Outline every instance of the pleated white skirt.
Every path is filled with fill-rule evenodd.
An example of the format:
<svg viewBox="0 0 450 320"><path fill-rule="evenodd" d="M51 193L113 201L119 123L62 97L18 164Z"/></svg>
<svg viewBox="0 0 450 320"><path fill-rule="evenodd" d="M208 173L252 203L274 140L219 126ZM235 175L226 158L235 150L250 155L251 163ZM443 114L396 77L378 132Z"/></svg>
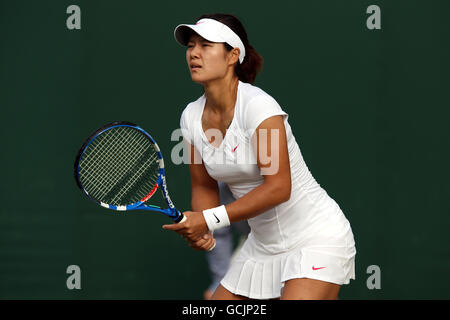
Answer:
<svg viewBox="0 0 450 320"><path fill-rule="evenodd" d="M350 283L350 279L355 279L355 257L356 251L352 235L348 246L331 246L327 245L297 246L287 251L278 254L266 253L260 250L260 246L251 234L233 261L221 284L225 288L232 293L248 297L252 299L269 299L281 297L281 291L286 281L297 278L306 278L320 280L341 285Z"/></svg>

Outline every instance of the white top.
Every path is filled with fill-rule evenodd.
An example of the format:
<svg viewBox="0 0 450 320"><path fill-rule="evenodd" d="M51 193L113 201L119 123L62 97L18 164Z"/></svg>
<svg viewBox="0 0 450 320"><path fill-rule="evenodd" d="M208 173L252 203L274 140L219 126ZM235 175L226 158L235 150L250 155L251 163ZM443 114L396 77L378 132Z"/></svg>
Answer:
<svg viewBox="0 0 450 320"><path fill-rule="evenodd" d="M298 145L288 122L288 115L284 112L275 99L258 87L239 81L236 102L233 119L220 146L216 147L210 144L203 129L201 120L206 99L204 94L195 101L188 104L181 116L180 124L184 138L194 146L200 153L205 167L210 176L216 180L227 184L236 199L240 198L256 187L263 183L264 179L258 166L251 142L254 131L264 120L276 115L284 116L291 170L291 181L292 185L291 198L287 201L253 218L248 221L251 228L251 235L264 251L274 253L283 252L301 244L313 245L323 231L329 236L342 232L342 228L348 229L348 223L337 205L320 186L313 177L304 161Z"/></svg>

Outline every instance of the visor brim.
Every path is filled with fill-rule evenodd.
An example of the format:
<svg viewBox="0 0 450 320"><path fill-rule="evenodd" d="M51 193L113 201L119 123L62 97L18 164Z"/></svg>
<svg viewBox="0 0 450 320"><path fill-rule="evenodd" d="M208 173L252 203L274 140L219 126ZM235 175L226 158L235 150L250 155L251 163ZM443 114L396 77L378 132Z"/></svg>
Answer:
<svg viewBox="0 0 450 320"><path fill-rule="evenodd" d="M184 46L187 46L190 37L193 32L197 34L207 40L213 42L225 42L225 40L211 34L211 30L205 28L200 25L195 25L183 24L177 26L174 32L174 35L177 42Z"/></svg>

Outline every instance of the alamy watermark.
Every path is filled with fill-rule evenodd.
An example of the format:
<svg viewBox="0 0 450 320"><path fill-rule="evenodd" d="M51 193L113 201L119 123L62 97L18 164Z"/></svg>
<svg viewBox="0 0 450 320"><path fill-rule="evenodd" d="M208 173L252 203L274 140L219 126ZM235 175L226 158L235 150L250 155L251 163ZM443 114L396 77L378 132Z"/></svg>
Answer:
<svg viewBox="0 0 450 320"><path fill-rule="evenodd" d="M77 265L69 265L66 270L66 272L69 276L66 281L66 285L67 289L72 290L76 289L81 291L81 268ZM381 290L381 268L377 265L371 265L366 268L366 273L370 275L367 279L366 282L367 289L372 290Z"/></svg>
<svg viewBox="0 0 450 320"><path fill-rule="evenodd" d="M81 10L80 6L76 5L69 5L66 10L66 14L68 14L66 21L66 25L67 29L72 30L81 30ZM371 5L367 7L365 14L370 14L366 21L366 27L370 30L381 29L381 8L377 5Z"/></svg>
<svg viewBox="0 0 450 320"><path fill-rule="evenodd" d="M71 265L67 267L66 272L66 273L71 275L66 279L66 285L69 290L77 289L80 290L81 288L81 270L79 266L77 265Z"/></svg>
<svg viewBox="0 0 450 320"><path fill-rule="evenodd" d="M367 267L366 273L371 275L367 278L366 283L366 285L369 290L380 289L381 289L381 270L379 266L377 265L371 265Z"/></svg>
<svg viewBox="0 0 450 320"><path fill-rule="evenodd" d="M259 164L262 175L272 175L278 173L280 161L280 149L279 142L280 134L279 129L257 129L258 135L252 134L254 130L250 130L246 131L238 129L229 129L224 137L219 129L208 129L201 134L191 137L188 132L183 129L175 129L171 135L171 141L179 142L172 149L170 154L172 163L177 165L182 164L200 164L204 162L208 165L254 165ZM188 136L187 140L191 145L195 145L193 154L183 138Z"/></svg>
<svg viewBox="0 0 450 320"><path fill-rule="evenodd" d="M69 15L66 20L66 25L67 29L72 30L80 30L81 28L81 10L79 6L77 5L71 5L67 7L66 12Z"/></svg>
<svg viewBox="0 0 450 320"><path fill-rule="evenodd" d="M381 10L379 6L377 5L371 5L366 9L366 13L371 15L367 18L366 23L366 27L370 30L380 30L381 28Z"/></svg>

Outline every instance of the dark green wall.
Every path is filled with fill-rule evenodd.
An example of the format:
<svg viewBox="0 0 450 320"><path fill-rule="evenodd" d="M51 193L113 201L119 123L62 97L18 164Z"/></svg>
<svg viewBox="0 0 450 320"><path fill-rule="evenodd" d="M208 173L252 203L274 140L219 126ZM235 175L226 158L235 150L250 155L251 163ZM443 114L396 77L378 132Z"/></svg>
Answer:
<svg viewBox="0 0 450 320"><path fill-rule="evenodd" d="M265 59L264 69L255 84L273 96L290 115L290 122L306 161L317 180L340 205L352 225L357 245L357 279L341 290L343 299L385 299L450 298L449 195L449 140L450 30L448 1L313 0L307 1L155 1L57 0L26 1L2 0L0 7L0 99L1 115L0 298L5 299L95 299L171 299L200 298L209 280L204 254L190 249L178 235L160 229L168 218L156 214L137 212L118 214L101 208L86 199L76 187L72 174L73 160L80 145L88 133L106 122L120 119L138 123L157 139L167 160L175 143L169 139L172 131L178 127L180 114L186 104L200 96L203 88L191 82L183 49L173 39L173 28L180 23L192 23L202 13L223 12L236 14L245 25L251 42ZM189 209L189 169L166 160L169 190L177 207ZM66 267L79 264L82 274L82 290L66 289ZM66 8L72 4L80 5L82 30L68 30ZM371 3L381 7L381 30L368 30L366 9ZM381 290L368 290L366 268L377 264L381 269Z"/></svg>

